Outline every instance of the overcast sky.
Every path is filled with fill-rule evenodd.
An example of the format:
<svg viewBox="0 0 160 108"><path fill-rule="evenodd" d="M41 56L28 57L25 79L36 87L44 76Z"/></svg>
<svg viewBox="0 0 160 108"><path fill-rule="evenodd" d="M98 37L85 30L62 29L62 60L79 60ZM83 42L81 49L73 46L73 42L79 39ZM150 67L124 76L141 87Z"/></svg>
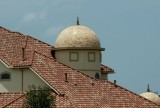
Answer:
<svg viewBox="0 0 160 108"><path fill-rule="evenodd" d="M104 64L114 69L116 73L108 76L110 81L116 80L119 85L137 93L141 93L146 91L147 85L149 82L151 90L155 92L158 91L160 95L160 0L0 0L0 26L1 26L13 31L17 31L29 35L52 45L54 45L56 38L61 31L68 26L75 25L77 15L80 19L80 24L88 27L95 31L101 42L101 47L106 49L103 53L103 64Z"/></svg>

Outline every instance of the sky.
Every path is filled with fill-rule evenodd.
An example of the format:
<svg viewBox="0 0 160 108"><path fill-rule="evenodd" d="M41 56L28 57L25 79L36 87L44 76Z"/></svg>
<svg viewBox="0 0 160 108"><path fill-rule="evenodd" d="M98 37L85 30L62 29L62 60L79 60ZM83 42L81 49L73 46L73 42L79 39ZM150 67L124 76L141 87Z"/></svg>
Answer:
<svg viewBox="0 0 160 108"><path fill-rule="evenodd" d="M12 31L17 31L29 35L45 42L51 45L54 45L56 38L60 33L65 28L76 24L76 19L78 15L80 20L80 24L86 26L95 31L101 43L101 47L106 48L102 55L103 59L102 63L112 68L117 73L109 75L109 80L111 81L116 80L118 85L119 85L138 94L145 92L149 83L151 91L160 93L160 28L160 0L0 0L0 26L8 29Z"/></svg>

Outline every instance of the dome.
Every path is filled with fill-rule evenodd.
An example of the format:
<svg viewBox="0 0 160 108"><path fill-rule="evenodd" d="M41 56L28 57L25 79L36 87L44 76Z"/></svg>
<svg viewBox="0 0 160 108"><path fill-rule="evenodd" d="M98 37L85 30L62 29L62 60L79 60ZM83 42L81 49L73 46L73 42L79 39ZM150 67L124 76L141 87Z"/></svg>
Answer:
<svg viewBox="0 0 160 108"><path fill-rule="evenodd" d="M160 105L160 98L157 94L150 92L145 92L147 93L143 93L139 95L141 96L159 105Z"/></svg>
<svg viewBox="0 0 160 108"><path fill-rule="evenodd" d="M92 48L90 47L95 48L100 48L100 42L96 35L96 33L87 27L80 25L74 25L76 26L71 26L63 30L59 35L56 40L55 44L55 48L62 48L67 47L71 48L76 47L84 47L89 48L87 47Z"/></svg>

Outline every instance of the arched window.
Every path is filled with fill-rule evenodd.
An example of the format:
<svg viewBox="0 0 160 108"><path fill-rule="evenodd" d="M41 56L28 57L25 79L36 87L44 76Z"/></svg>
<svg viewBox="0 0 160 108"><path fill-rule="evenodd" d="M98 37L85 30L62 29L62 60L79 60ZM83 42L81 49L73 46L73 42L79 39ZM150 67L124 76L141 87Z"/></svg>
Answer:
<svg viewBox="0 0 160 108"><path fill-rule="evenodd" d="M10 77L10 73L6 72L5 72L1 74L0 77L1 80L8 80L12 77Z"/></svg>
<svg viewBox="0 0 160 108"><path fill-rule="evenodd" d="M96 73L95 76L96 79L100 79L100 77L98 73Z"/></svg>

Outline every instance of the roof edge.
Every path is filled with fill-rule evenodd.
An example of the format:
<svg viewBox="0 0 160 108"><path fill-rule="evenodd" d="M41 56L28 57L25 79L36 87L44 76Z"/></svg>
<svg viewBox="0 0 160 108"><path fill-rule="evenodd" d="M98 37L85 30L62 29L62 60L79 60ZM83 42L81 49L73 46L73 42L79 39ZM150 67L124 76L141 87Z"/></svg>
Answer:
<svg viewBox="0 0 160 108"><path fill-rule="evenodd" d="M145 98L134 92L123 87L119 85L113 83L113 82L106 80L104 81L107 82L120 88L131 93L132 94L138 96L143 99L154 104L158 106L160 106L160 105L157 104ZM103 80L102 79L102 81L103 81Z"/></svg>
<svg viewBox="0 0 160 108"><path fill-rule="evenodd" d="M103 74L114 74L115 73L114 69L111 68L103 64L101 64L101 70ZM110 70L108 71L103 68L108 68Z"/></svg>
<svg viewBox="0 0 160 108"><path fill-rule="evenodd" d="M51 49L56 51L57 50L96 50L105 51L105 48L100 48L96 47L92 48L94 47L60 47L56 48L53 48Z"/></svg>
<svg viewBox="0 0 160 108"><path fill-rule="evenodd" d="M46 81L38 74L37 73L32 67L28 68L30 69L40 78L50 87L51 87L56 94L61 95L63 95L61 93L52 86Z"/></svg>
<svg viewBox="0 0 160 108"><path fill-rule="evenodd" d="M12 66L7 65L1 58L0 61L8 68L12 68Z"/></svg>
<svg viewBox="0 0 160 108"><path fill-rule="evenodd" d="M13 103L19 99L26 95L27 94L22 94L22 95L18 97L9 103L2 107L3 108L5 108L9 105Z"/></svg>

